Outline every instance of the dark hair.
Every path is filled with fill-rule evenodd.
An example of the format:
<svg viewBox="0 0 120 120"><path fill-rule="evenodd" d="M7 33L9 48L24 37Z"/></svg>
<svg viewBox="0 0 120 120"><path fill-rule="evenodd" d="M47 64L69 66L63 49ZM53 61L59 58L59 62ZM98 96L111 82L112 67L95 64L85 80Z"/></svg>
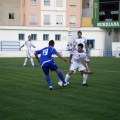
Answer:
<svg viewBox="0 0 120 120"><path fill-rule="evenodd" d="M49 46L53 46L55 44L53 40L50 40L49 42Z"/></svg>
<svg viewBox="0 0 120 120"><path fill-rule="evenodd" d="M83 44L81 43L77 45L80 46L82 47L80 48L83 48Z"/></svg>
<svg viewBox="0 0 120 120"><path fill-rule="evenodd" d="M28 37L31 37L29 34Z"/></svg>
<svg viewBox="0 0 120 120"><path fill-rule="evenodd" d="M80 31L77 32L82 34L82 32Z"/></svg>

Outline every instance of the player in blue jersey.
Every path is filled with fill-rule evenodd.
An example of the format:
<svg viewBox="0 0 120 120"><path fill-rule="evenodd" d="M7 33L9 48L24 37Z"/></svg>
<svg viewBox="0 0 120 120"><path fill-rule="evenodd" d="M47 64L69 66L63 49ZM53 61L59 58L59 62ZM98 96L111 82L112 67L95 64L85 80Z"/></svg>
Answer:
<svg viewBox="0 0 120 120"><path fill-rule="evenodd" d="M54 71L58 74L58 76L61 80L63 82L63 86L66 86L67 84L64 79L63 75L58 69L58 67L54 61L52 57L52 54L55 54L60 58L66 62L67 60L60 55L56 50L54 47L54 43L55 44L53 40L50 40L49 42L49 46L44 48L40 50L35 51L35 52L34 54L37 60L40 64L44 73L46 77L46 81L48 85L50 90L54 89L53 88L50 80L49 74L49 70ZM40 54L40 58L39 60L38 54Z"/></svg>

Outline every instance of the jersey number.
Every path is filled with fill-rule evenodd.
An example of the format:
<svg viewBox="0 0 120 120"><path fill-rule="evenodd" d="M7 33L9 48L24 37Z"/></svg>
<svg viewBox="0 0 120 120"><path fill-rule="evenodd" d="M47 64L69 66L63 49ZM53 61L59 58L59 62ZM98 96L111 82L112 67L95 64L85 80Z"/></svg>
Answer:
<svg viewBox="0 0 120 120"><path fill-rule="evenodd" d="M43 51L43 55L47 55L48 53L48 49L44 49Z"/></svg>

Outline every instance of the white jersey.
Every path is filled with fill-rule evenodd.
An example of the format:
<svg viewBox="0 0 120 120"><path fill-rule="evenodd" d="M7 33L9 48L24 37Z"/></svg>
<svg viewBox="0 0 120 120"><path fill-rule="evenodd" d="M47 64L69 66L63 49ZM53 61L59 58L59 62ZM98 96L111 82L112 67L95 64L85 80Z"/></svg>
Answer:
<svg viewBox="0 0 120 120"><path fill-rule="evenodd" d="M87 41L83 36L82 38L78 38L74 39L73 45L77 46L76 47L76 50L78 45L78 44L82 43L83 45L83 51L86 51L86 47Z"/></svg>
<svg viewBox="0 0 120 120"><path fill-rule="evenodd" d="M33 44L33 42L28 40L26 41L25 41L24 45L26 45L26 51L31 51L31 47Z"/></svg>
<svg viewBox="0 0 120 120"><path fill-rule="evenodd" d="M30 58L31 57L32 57L31 47L33 44L33 42L28 40L26 41L25 41L24 45L26 45L26 57Z"/></svg>
<svg viewBox="0 0 120 120"><path fill-rule="evenodd" d="M72 51L71 52L72 58L71 62L74 64L78 64L78 65L83 63L83 61L86 61L86 54L84 53L80 53L76 50Z"/></svg>

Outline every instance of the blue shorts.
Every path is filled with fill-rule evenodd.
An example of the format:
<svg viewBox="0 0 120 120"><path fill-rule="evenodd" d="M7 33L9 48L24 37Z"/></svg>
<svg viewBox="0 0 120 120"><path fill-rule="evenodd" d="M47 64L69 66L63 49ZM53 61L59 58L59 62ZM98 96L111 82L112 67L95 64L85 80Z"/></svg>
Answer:
<svg viewBox="0 0 120 120"><path fill-rule="evenodd" d="M42 67L42 69L45 75L49 75L49 70L54 71L58 69L58 65L57 67L56 63L52 62L49 62L45 63Z"/></svg>

